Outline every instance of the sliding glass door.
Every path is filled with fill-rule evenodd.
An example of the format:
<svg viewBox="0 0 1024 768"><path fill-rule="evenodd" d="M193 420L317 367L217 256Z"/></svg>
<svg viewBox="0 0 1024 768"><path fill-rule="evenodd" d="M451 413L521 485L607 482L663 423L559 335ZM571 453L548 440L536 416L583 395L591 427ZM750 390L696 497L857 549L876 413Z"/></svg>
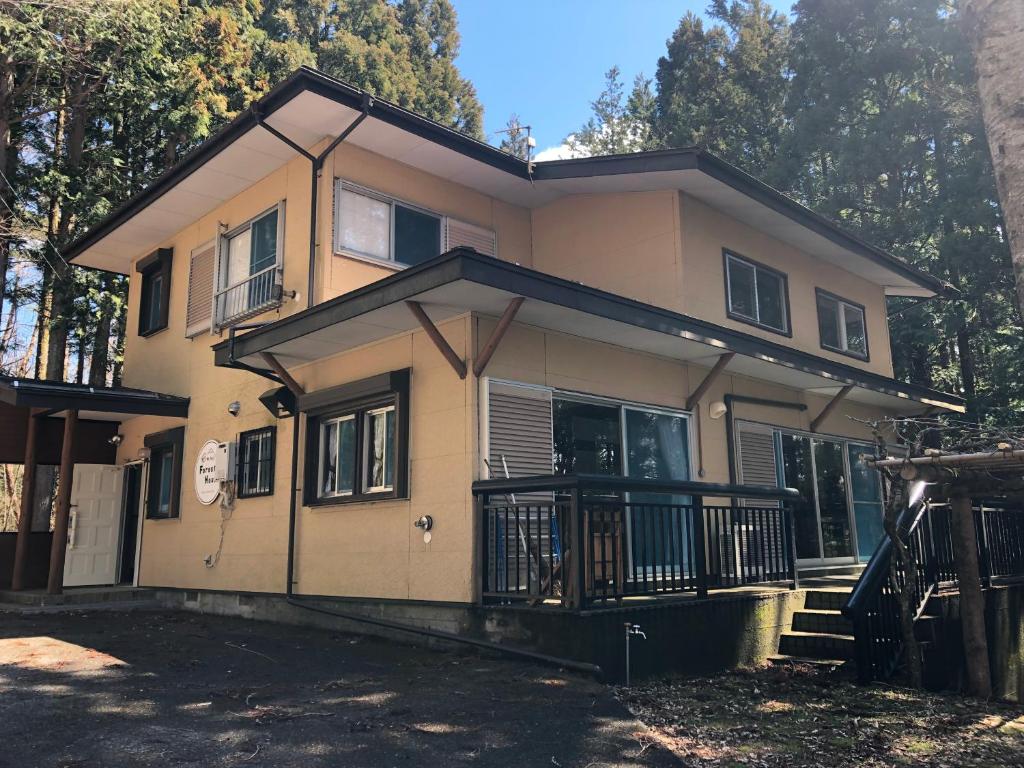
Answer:
<svg viewBox="0 0 1024 768"><path fill-rule="evenodd" d="M854 556L850 508L847 493L846 461L843 442L780 431L781 475L783 485L797 489L803 498L794 505L797 558L804 561L825 561L848 560Z"/></svg>
<svg viewBox="0 0 1024 768"><path fill-rule="evenodd" d="M665 410L594 400L555 395L552 405L555 474L594 474L617 475L648 479L688 480L690 476L689 424L687 415ZM631 560L628 568L632 570L651 568L657 559L659 565L685 566L685 551L667 550L664 541L687 540L688 532L679 531L684 515L671 513L667 506L689 504L689 497L669 494L631 492L626 497L625 533Z"/></svg>

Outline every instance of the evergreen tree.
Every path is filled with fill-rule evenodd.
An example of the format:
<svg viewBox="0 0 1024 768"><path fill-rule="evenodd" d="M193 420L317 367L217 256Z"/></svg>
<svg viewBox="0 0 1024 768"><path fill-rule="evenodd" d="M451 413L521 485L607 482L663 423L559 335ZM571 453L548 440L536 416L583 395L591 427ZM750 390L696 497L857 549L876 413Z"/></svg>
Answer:
<svg viewBox="0 0 1024 768"><path fill-rule="evenodd" d="M592 104L593 116L578 131L564 139L571 155L578 157L630 153L652 148L651 121L654 109L654 99L651 90L651 81L638 74L628 98L620 78L620 69L614 66L605 73L605 88Z"/></svg>

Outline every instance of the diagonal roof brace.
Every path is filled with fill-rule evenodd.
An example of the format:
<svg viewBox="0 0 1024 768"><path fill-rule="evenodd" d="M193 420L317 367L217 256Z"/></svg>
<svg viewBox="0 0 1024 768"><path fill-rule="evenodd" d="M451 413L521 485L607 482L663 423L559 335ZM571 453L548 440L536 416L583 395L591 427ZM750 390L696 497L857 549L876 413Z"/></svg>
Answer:
<svg viewBox="0 0 1024 768"><path fill-rule="evenodd" d="M467 374L467 367L464 361L458 356L419 303L415 301L406 301L405 303L422 327L428 336L449 363L460 379L465 379Z"/></svg>
<svg viewBox="0 0 1024 768"><path fill-rule="evenodd" d="M726 352L719 357L710 371L687 399L685 407L686 411L692 411L699 403L701 399L707 391L718 378L735 355L735 352Z"/></svg>
<svg viewBox="0 0 1024 768"><path fill-rule="evenodd" d="M520 296L513 299L506 308L480 354L473 367L474 375L479 378L482 374L526 298Z"/></svg>
<svg viewBox="0 0 1024 768"><path fill-rule="evenodd" d="M819 428L838 405L853 389L853 385L846 385L827 403L818 416L813 419L810 424L810 432L817 432Z"/></svg>

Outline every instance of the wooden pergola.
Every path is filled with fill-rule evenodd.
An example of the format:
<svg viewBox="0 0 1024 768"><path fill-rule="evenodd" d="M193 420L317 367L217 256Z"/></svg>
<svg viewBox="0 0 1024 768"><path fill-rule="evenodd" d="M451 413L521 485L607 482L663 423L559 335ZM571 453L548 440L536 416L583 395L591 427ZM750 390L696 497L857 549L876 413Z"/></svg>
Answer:
<svg viewBox="0 0 1024 768"><path fill-rule="evenodd" d="M74 467L76 463L114 463L117 449L109 440L117 433L118 424L126 417L143 415L187 417L189 399L143 390L115 387L101 387L28 379L0 377L0 421L5 437L0 452L5 463L24 463L24 469L18 526L11 580L11 590L24 590L32 522L36 472L39 464L51 463L59 452L59 481L47 582L48 594L62 593Z"/></svg>

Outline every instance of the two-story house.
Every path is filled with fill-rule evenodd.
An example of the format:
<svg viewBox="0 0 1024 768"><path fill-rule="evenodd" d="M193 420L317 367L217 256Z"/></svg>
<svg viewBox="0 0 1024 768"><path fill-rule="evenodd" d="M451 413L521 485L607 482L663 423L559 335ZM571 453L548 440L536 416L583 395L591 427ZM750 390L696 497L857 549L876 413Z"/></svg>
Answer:
<svg viewBox="0 0 1024 768"><path fill-rule="evenodd" d="M189 398L187 418L143 415L122 419L117 454L125 475L125 517L140 516L137 536L113 545L137 552L137 582L219 610L248 605L247 596L337 599L378 615L414 617L420 624L469 632L474 605L516 605L535 610L631 605L630 600L789 580L794 570L854 565L867 559L882 534L879 480L859 459L873 451L870 421L889 415L963 409L960 398L894 380L886 311L887 296L933 296L940 282L851 234L700 148L528 163L309 69L300 70L91 230L66 253L75 264L130 275L124 385Z"/></svg>

